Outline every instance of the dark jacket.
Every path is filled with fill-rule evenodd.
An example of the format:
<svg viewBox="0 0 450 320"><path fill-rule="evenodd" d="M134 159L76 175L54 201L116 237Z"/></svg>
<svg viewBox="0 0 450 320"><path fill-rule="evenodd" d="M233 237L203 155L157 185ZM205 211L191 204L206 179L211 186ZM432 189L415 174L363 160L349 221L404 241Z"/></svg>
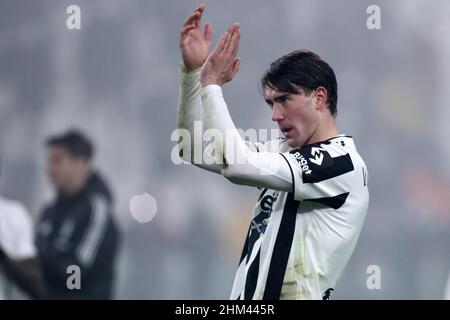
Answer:
<svg viewBox="0 0 450 320"><path fill-rule="evenodd" d="M49 299L110 299L112 295L115 259L119 240L119 233L113 219L111 194L102 178L97 173L92 173L83 189L76 194L70 196L59 194L55 200L43 210L36 232L36 243L41 261ZM74 287L76 274L80 274L79 281L81 289ZM79 273L75 271L79 267ZM67 268L74 265L75 267Z"/></svg>

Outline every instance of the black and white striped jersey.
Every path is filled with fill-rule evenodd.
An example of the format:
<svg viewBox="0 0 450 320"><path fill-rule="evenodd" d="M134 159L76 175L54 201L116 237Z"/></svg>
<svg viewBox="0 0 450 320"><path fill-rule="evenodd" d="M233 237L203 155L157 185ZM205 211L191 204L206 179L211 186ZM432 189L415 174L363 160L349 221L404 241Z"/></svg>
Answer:
<svg viewBox="0 0 450 320"><path fill-rule="evenodd" d="M246 143L239 134L231 118L220 85L200 86L200 68L193 71L182 71L178 112L178 128L189 131L191 138L195 136L195 122L199 121L205 129L220 133L219 137L212 140L200 154L204 159L214 157L215 161L194 162L191 152L181 152L185 149L198 152L198 148L190 148L193 139L183 139L178 148L186 160L206 170L220 174L235 184L259 187L260 194L255 207L231 293L231 299L328 299L355 247L367 211L369 198L367 183L367 169L351 137L342 135L320 142L291 149L284 138L272 140L266 143Z"/></svg>
<svg viewBox="0 0 450 320"><path fill-rule="evenodd" d="M358 153L352 138L343 134L327 140L298 148L290 148L284 139L277 139L264 144L256 144L258 151L277 153L288 164L277 169L288 170L293 182L291 191L282 191L262 188L253 214L233 286L231 299L328 299L338 280L354 249L366 215L369 197L367 183L367 170L364 162ZM278 176L285 176L282 171Z"/></svg>

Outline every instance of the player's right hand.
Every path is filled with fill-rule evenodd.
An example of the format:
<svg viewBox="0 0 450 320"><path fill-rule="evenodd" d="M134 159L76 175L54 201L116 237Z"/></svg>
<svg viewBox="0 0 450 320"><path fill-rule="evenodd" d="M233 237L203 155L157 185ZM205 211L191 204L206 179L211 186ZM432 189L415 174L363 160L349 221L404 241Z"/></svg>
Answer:
<svg viewBox="0 0 450 320"><path fill-rule="evenodd" d="M187 19L184 24L180 34L180 49L184 65L188 70L192 70L201 67L205 61L208 55L210 48L211 42L212 26L207 22L202 33L201 29L201 18L205 9L205 5L199 5L193 13Z"/></svg>

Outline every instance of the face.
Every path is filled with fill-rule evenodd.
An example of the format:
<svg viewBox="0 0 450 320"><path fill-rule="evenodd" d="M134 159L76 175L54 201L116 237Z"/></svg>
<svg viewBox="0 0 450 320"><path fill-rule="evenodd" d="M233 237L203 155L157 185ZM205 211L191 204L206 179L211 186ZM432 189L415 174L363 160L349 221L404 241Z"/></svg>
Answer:
<svg viewBox="0 0 450 320"><path fill-rule="evenodd" d="M281 92L266 86L265 93L265 100L268 103L272 110L272 120L277 122L280 129L287 139L287 142L290 147L299 147L307 144L309 140L317 129L319 124L320 116L317 105L317 101L314 90L308 97L303 93L296 93L296 94Z"/></svg>
<svg viewBox="0 0 450 320"><path fill-rule="evenodd" d="M58 190L67 191L71 190L74 185L81 179L78 178L86 173L87 163L86 159L73 157L68 151L61 147L57 146L51 146L48 148L47 161L47 173L50 181Z"/></svg>

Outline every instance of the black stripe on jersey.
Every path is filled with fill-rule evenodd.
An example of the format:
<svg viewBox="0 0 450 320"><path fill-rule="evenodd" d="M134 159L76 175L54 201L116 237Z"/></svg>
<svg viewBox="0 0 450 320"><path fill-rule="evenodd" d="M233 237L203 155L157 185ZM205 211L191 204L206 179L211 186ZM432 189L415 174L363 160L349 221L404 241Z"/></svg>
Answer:
<svg viewBox="0 0 450 320"><path fill-rule="evenodd" d="M239 266L244 259L248 252L249 239L250 233L250 229L251 231L250 225L249 228L244 245L241 256L239 264Z"/></svg>
<svg viewBox="0 0 450 320"><path fill-rule="evenodd" d="M264 300L279 300L284 278L295 230L295 225L299 201L294 201L294 193L288 193L284 208L282 217L276 239L269 268L268 275L263 297Z"/></svg>
<svg viewBox="0 0 450 320"><path fill-rule="evenodd" d="M249 268L248 271L245 284L244 299L242 300L252 300L257 284L258 276L259 272L260 254L260 250L258 250L258 252L255 258Z"/></svg>
<svg viewBox="0 0 450 320"><path fill-rule="evenodd" d="M334 209L339 209L345 202L349 194L349 192L345 193L343 193L333 197L327 197L311 199L305 199L302 201L311 201L320 203L328 207L330 207Z"/></svg>
<svg viewBox="0 0 450 320"><path fill-rule="evenodd" d="M262 190L258 198L257 202L260 201L267 191L269 189L266 188Z"/></svg>
<svg viewBox="0 0 450 320"><path fill-rule="evenodd" d="M310 148L304 149L296 149L289 152L293 154L300 152L304 161L305 159L309 170L302 170L303 183L315 183L334 178L343 174L353 171L354 169L353 163L349 154L348 153L344 155L333 158L325 151L321 153L323 156L322 164L320 165L311 162L310 158L312 157L310 153ZM298 158L294 160L299 161Z"/></svg>
<svg viewBox="0 0 450 320"><path fill-rule="evenodd" d="M293 187L292 192L295 193L295 181L292 167L291 166L291 165L285 156L281 153L279 154L284 158L288 165L290 170L292 179Z"/></svg>
<svg viewBox="0 0 450 320"><path fill-rule="evenodd" d="M253 250L254 245L259 238L260 237L260 233L257 230L253 229L252 231L252 224L254 220L251 221L249 228L249 233L248 242L246 241L248 246L247 251L247 258L246 263L248 263L251 254Z"/></svg>
<svg viewBox="0 0 450 320"><path fill-rule="evenodd" d="M242 251L240 260L239 265L242 262L249 251L250 243L251 227L251 222L247 233L247 234L243 249ZM257 202L261 200L268 190L267 188L264 188L260 194L258 198ZM253 246L254 245L250 246L253 247ZM250 253L251 255L251 250ZM248 262L248 259L247 260Z"/></svg>

